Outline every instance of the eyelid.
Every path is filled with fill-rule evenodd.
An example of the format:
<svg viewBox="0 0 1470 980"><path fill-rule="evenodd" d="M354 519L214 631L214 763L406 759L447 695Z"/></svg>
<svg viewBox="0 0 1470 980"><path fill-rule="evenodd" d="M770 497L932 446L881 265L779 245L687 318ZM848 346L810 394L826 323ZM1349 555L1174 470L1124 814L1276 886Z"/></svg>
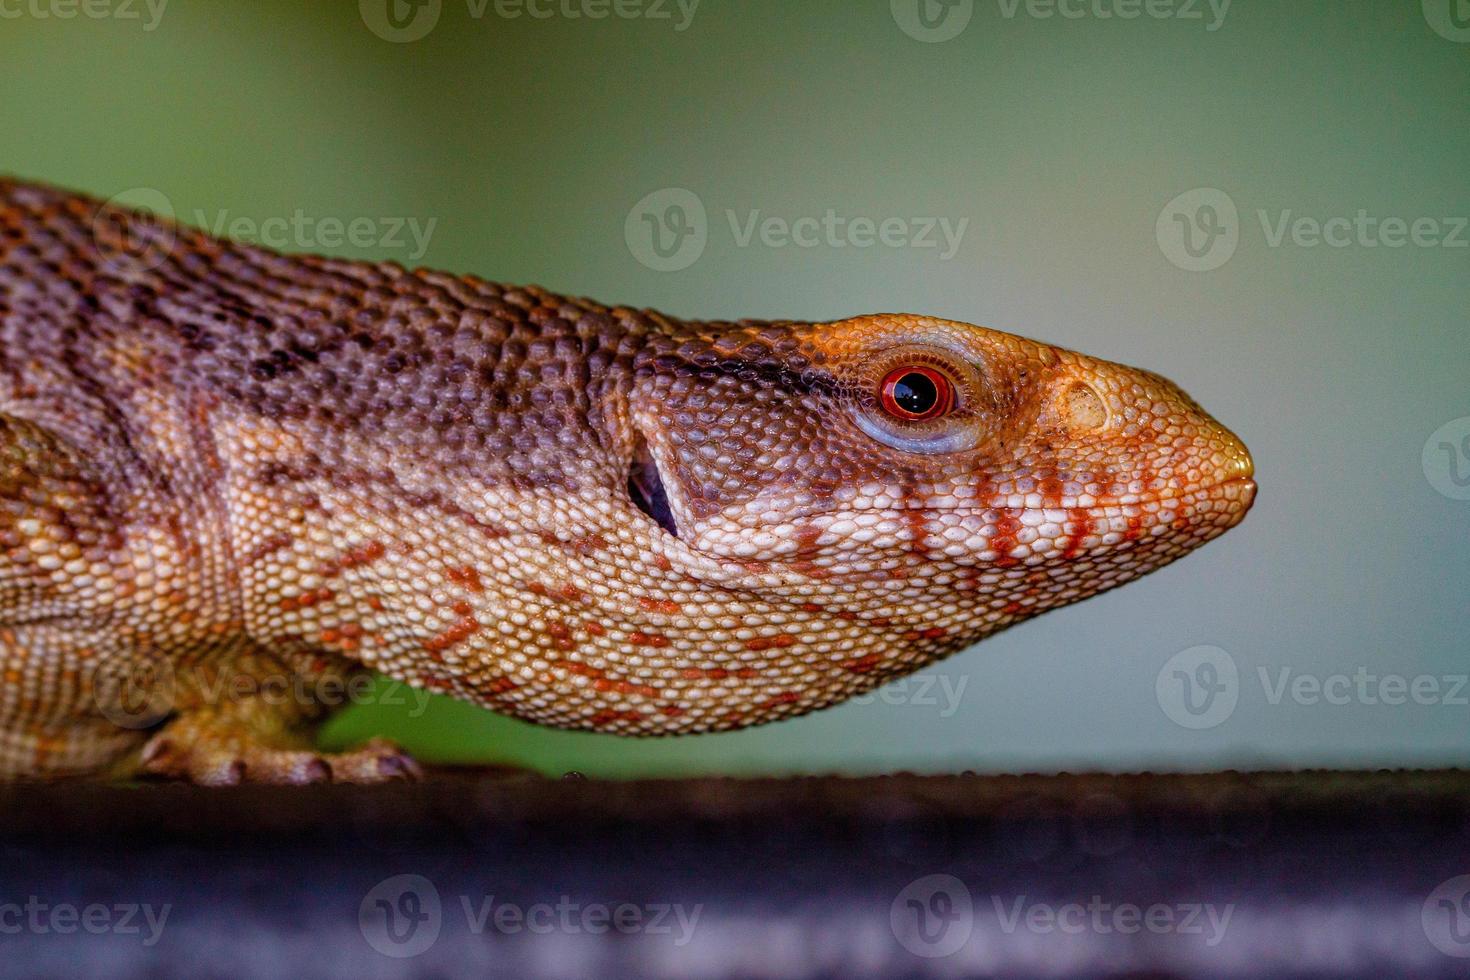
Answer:
<svg viewBox="0 0 1470 980"><path fill-rule="evenodd" d="M862 431L877 442L905 452L928 455L961 452L975 447L979 441L972 426L949 426L947 431L916 437L882 427L869 413L860 410L854 413L854 420Z"/></svg>

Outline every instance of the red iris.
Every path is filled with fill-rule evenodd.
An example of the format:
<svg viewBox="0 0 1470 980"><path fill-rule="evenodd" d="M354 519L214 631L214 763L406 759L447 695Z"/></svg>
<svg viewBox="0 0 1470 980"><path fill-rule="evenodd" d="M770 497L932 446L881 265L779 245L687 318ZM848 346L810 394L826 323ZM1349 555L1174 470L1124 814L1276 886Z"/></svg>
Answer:
<svg viewBox="0 0 1470 980"><path fill-rule="evenodd" d="M881 399L884 410L894 417L907 421L925 421L940 417L951 409L954 395L952 382L943 374L931 368L920 366L906 366L891 371L884 379L881 390Z"/></svg>

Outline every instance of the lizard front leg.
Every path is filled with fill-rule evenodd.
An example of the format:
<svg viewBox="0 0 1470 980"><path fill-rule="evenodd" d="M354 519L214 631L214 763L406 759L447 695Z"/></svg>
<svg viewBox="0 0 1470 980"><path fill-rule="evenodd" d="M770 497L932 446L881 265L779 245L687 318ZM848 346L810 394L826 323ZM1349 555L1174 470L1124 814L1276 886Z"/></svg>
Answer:
<svg viewBox="0 0 1470 980"><path fill-rule="evenodd" d="M420 769L413 759L388 740L376 739L342 753L322 753L314 748L314 729L332 707L319 696L325 691L329 702L338 702L353 683L367 679L364 671L345 661L314 656L292 665L246 644L229 656L190 669L186 674L163 679L181 708L122 769L134 775L183 779L204 785L231 785L243 782L299 784L329 781L367 783L418 777Z"/></svg>
<svg viewBox="0 0 1470 980"><path fill-rule="evenodd" d="M418 769L409 757L387 742L375 741L349 752L327 756L312 749L312 733L333 704L319 692L344 689L362 667L303 644L274 655L247 635L235 576L227 573L229 552L209 532L212 518L204 495L139 491L107 478L102 449L85 450L42 423L0 413L0 776L17 777L98 774L172 777L203 783L347 781L372 782L416 776Z"/></svg>

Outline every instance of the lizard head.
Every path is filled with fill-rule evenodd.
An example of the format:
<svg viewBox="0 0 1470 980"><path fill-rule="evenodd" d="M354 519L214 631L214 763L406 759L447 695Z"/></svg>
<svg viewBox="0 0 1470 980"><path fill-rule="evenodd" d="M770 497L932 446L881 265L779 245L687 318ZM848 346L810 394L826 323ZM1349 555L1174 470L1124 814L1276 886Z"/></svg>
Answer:
<svg viewBox="0 0 1470 980"><path fill-rule="evenodd" d="M1241 521L1254 499L1253 462L1244 445L1172 383L1156 375L970 324L916 316L875 314L831 323L736 327L672 345L648 360L634 385L633 412L648 464L633 479L668 530L699 554L765 573L797 600L814 598L848 604L850 614L902 624L954 648L1006 625L1134 579L1198 547Z"/></svg>

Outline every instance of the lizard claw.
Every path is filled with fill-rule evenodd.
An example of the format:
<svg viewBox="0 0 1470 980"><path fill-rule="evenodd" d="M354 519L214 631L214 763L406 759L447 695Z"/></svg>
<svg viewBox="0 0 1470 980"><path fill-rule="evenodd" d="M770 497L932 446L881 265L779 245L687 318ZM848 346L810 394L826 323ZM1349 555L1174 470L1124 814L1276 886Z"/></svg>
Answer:
<svg viewBox="0 0 1470 980"><path fill-rule="evenodd" d="M207 786L230 786L248 782L284 785L305 785L331 782L366 784L400 780L418 780L423 774L414 758L389 741L376 738L354 750L332 754L276 748L264 744L228 739L215 740L199 736L186 744L176 737L161 734L146 743L139 758L139 775L185 781Z"/></svg>

